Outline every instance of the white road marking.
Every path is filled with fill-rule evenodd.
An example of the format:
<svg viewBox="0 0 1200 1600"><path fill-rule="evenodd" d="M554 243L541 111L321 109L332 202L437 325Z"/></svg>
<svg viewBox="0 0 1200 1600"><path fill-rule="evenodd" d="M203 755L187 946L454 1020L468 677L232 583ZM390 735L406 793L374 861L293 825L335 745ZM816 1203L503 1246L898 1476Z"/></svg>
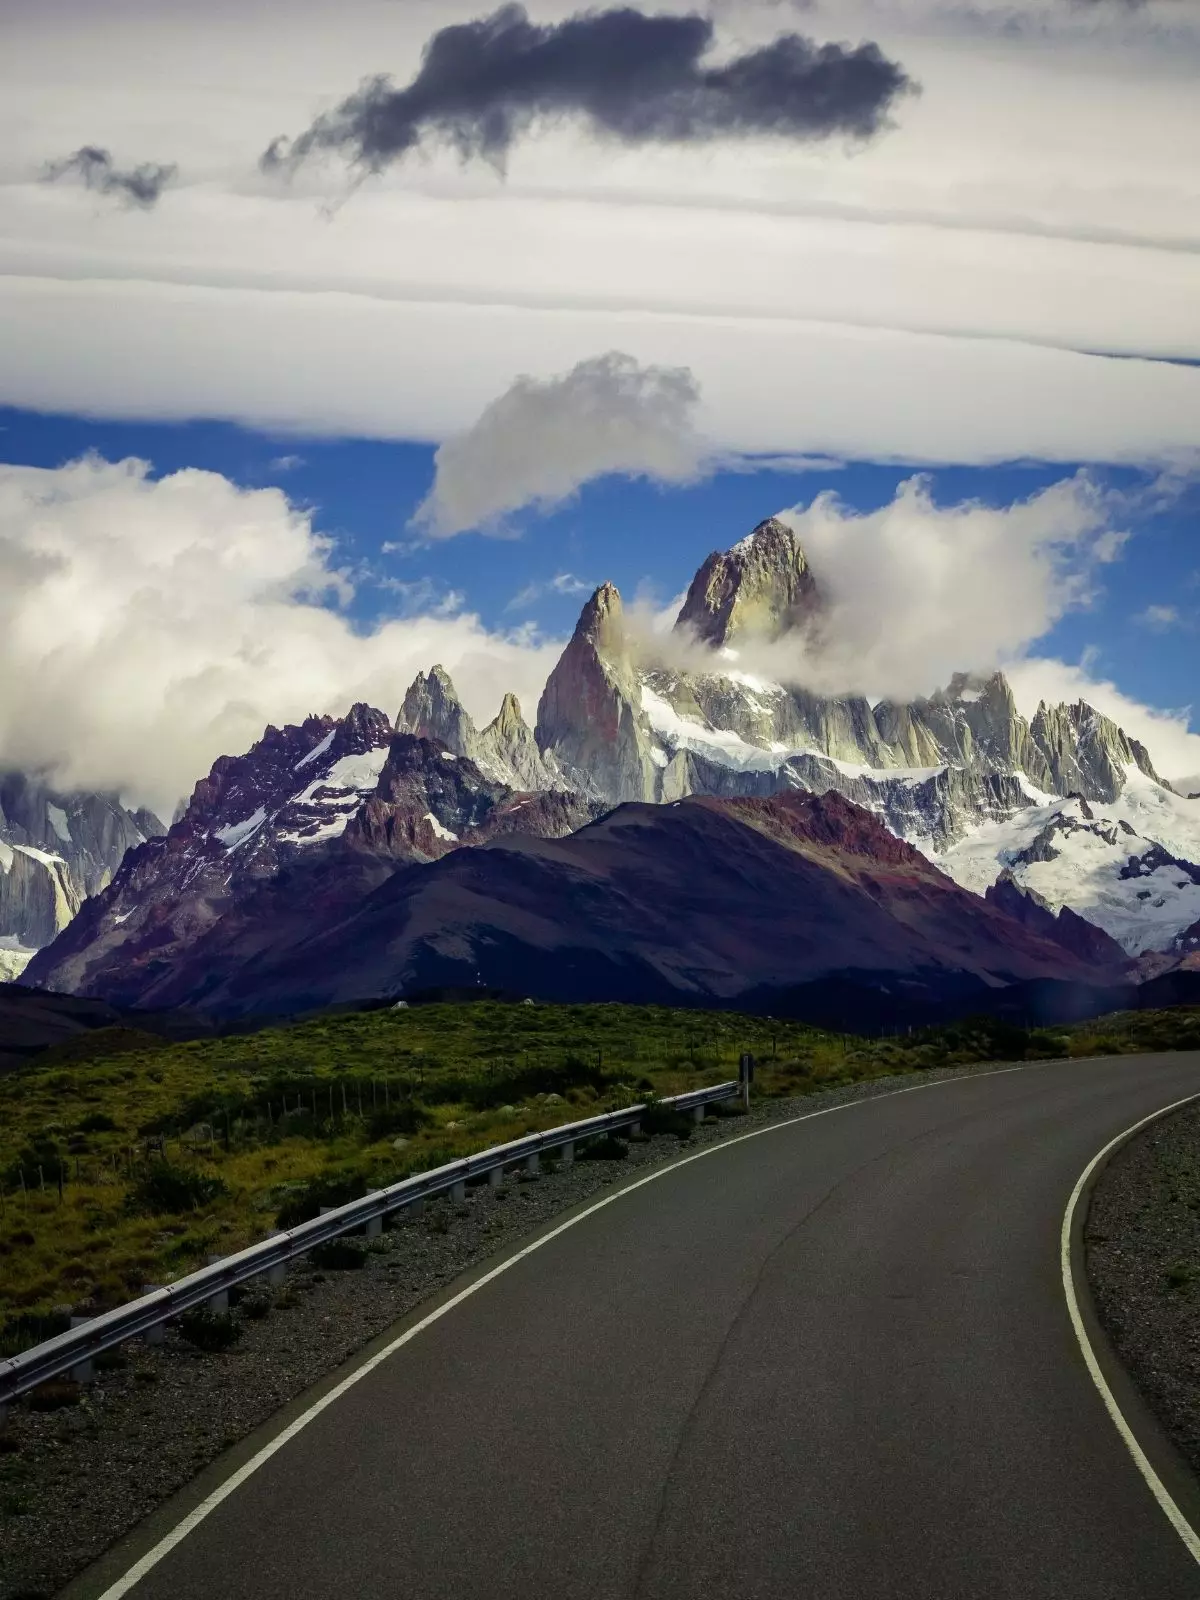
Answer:
<svg viewBox="0 0 1200 1600"><path fill-rule="evenodd" d="M1075 1213L1080 1199L1091 1176L1114 1149L1150 1123L1185 1105L1200 1099L1200 1095L1191 1095L1153 1112L1114 1137L1090 1162L1076 1183L1064 1215L1061 1234L1061 1266L1064 1289L1072 1325L1090 1375L1124 1444L1163 1512L1195 1561L1200 1565L1200 1539L1157 1474L1137 1440L1101 1370L1079 1309L1071 1263L1071 1243Z"/></svg>
<svg viewBox="0 0 1200 1600"><path fill-rule="evenodd" d="M914 1085L791 1118L745 1133L669 1164L607 1196L513 1254L436 1309L375 1354L299 1416L198 1505L100 1596L98 1600L120 1600L219 1506L328 1407L421 1332L512 1267L572 1227L625 1196L686 1166L747 1140L787 1128L818 1117L859 1107L877 1100L963 1081L957 1077ZM992 1072L963 1075L974 1077L987 1077L1070 1063L1056 1060L999 1068Z"/></svg>

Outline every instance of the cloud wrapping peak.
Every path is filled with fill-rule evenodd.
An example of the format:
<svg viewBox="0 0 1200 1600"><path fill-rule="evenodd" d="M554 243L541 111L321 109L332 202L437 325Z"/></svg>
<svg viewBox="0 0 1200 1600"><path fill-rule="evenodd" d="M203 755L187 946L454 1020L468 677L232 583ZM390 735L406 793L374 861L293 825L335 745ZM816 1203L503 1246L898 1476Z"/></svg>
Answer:
<svg viewBox="0 0 1200 1600"><path fill-rule="evenodd" d="M914 87L904 71L874 44L820 44L792 32L728 61L705 63L716 37L713 20L700 14L648 15L631 7L582 12L557 23L536 25L521 4L506 4L488 17L442 28L429 40L417 76L403 89L384 75L365 80L357 91L291 142L281 136L264 152L264 169L295 168L316 151L335 150L369 173L380 171L428 141L446 143L465 159L482 158L501 166L513 143L535 123L579 117L600 133L633 145L698 143L719 137L765 135L808 141L840 133L864 140L881 130L895 101Z"/></svg>
<svg viewBox="0 0 1200 1600"><path fill-rule="evenodd" d="M435 481L415 520L430 536L442 539L473 528L495 528L504 516L531 504L546 510L569 499L583 483L610 473L674 484L695 482L712 463L711 447L695 430L692 419L701 391L689 369L641 364L630 355L614 351L577 363L567 374L543 381L524 375L488 406L468 431L441 444L435 458Z"/></svg>
<svg viewBox="0 0 1200 1600"><path fill-rule="evenodd" d="M117 169L108 150L95 146L83 146L65 158L47 163L43 170L42 181L50 183L71 177L79 179L87 189L116 198L127 204L150 210L156 205L166 187L174 180L178 170L174 164L143 163L130 169Z"/></svg>
<svg viewBox="0 0 1200 1600"><path fill-rule="evenodd" d="M945 685L958 671L987 671L1019 660L1069 610L1087 605L1095 591L1098 571L1118 557L1124 539L1115 521L1123 507L1083 472L1008 506L991 506L972 500L939 506L927 478L917 476L900 484L891 502L862 513L828 492L779 516L798 533L825 603L817 628L807 635L789 634L774 642L739 642L739 666L775 680L834 696L849 693L906 701ZM712 670L704 648L679 635L663 641L643 618L646 652L673 665Z"/></svg>

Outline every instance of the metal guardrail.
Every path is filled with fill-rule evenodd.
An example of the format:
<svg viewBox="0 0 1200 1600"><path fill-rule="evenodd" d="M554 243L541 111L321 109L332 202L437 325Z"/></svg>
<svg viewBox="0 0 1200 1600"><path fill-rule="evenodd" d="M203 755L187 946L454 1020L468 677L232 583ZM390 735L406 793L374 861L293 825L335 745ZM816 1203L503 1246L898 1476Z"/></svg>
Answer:
<svg viewBox="0 0 1200 1600"><path fill-rule="evenodd" d="M88 1379L93 1358L133 1338L151 1334L169 1319L200 1305L226 1309L229 1289L265 1274L280 1282L287 1264L333 1238L365 1227L369 1238L380 1234L386 1215L443 1193L463 1195L468 1180L490 1174L496 1182L506 1167L524 1163L534 1171L542 1152L562 1150L567 1160L573 1159L575 1145L616 1130L638 1125L648 1108L641 1104L529 1135L446 1164L371 1193L227 1257L117 1309L91 1319L27 1351L0 1362L0 1421L6 1405L43 1383L67 1373ZM740 1095L743 1085L734 1081L660 1100L659 1105L703 1114L704 1106Z"/></svg>

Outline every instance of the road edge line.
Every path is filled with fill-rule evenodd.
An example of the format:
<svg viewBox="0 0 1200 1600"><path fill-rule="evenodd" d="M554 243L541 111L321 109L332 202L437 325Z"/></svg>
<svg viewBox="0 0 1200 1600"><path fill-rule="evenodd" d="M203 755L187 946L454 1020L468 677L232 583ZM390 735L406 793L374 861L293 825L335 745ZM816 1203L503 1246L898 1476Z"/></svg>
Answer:
<svg viewBox="0 0 1200 1600"><path fill-rule="evenodd" d="M1179 1109L1200 1100L1200 1094L1192 1094L1159 1109L1119 1133L1092 1158L1076 1182L1065 1209L1060 1236L1060 1263L1064 1292L1072 1327L1090 1376L1121 1439L1163 1513L1194 1560L1200 1566L1200 1537L1155 1469L1107 1381L1085 1322L1076 1285L1076 1258L1083 1259L1082 1232L1084 1215L1079 1202L1090 1195L1100 1174L1110 1157L1145 1127ZM1084 1290L1090 1304L1090 1290Z"/></svg>
<svg viewBox="0 0 1200 1600"><path fill-rule="evenodd" d="M121 1600L181 1542L260 1468L331 1405L407 1343L490 1282L569 1229L618 1200L684 1166L706 1158L748 1140L824 1116L854 1109L903 1094L926 1091L954 1083L1053 1066L1074 1065L1069 1057L1002 1066L992 1070L911 1085L788 1118L740 1134L666 1164L608 1194L520 1248L445 1301L359 1365L342 1380L323 1394L257 1451L158 1540L118 1579L100 1592L95 1600Z"/></svg>

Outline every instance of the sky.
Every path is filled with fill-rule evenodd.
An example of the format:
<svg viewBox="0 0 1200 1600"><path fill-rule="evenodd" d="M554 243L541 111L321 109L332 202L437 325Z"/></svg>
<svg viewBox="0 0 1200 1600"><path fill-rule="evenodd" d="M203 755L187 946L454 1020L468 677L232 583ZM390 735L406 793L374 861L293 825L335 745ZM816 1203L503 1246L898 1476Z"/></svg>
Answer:
<svg viewBox="0 0 1200 1600"><path fill-rule="evenodd" d="M701 560L780 511L796 526L838 617L837 646L825 659L775 662L780 674L837 692L925 694L959 670L1007 669L1022 705L1082 694L1147 741L1165 776L1200 783L1200 482L1200 9L1189 0L726 0L580 11L558 0L494 8L443 0L293 0L285 29L266 0L8 0L0 75L0 758L170 809L219 754L246 748L265 726L367 698L393 714L413 674L441 659L481 720L514 688L528 713L588 591L606 579L659 628Z"/></svg>

